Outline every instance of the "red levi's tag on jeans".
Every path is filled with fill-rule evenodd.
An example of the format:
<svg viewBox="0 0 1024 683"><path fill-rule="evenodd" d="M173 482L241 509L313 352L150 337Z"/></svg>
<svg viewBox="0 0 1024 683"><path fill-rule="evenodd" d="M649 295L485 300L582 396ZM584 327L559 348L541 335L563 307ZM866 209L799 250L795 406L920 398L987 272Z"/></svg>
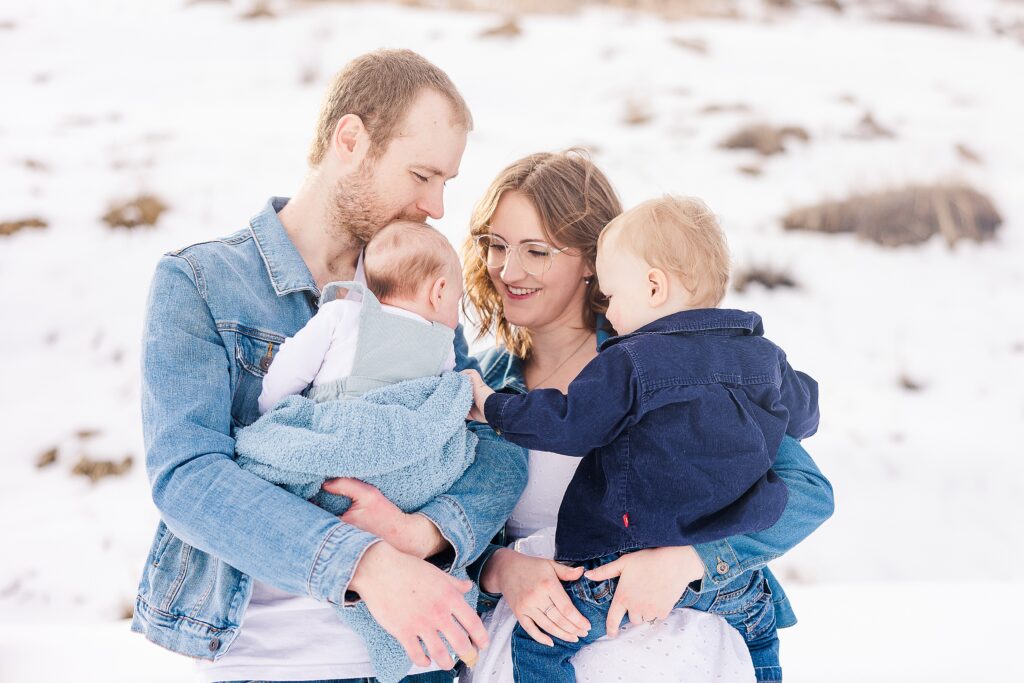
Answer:
<svg viewBox="0 0 1024 683"><path fill-rule="evenodd" d="M627 514L623 514L622 518L623 520L624 526L628 528L629 526L629 521L628 512Z"/></svg>

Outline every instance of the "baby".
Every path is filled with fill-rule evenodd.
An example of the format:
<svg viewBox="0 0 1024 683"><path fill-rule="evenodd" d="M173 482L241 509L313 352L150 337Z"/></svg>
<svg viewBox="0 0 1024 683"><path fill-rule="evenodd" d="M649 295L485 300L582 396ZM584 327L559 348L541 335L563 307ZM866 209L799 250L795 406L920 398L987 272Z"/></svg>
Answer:
<svg viewBox="0 0 1024 683"><path fill-rule="evenodd" d="M313 318L281 347L265 377L257 406L262 415L286 396L301 393L312 384L309 397L317 401L358 394L393 382L454 370L455 360L453 342L463 290L460 259L444 235L421 222L399 221L382 228L367 245L362 259L369 295L359 296L362 287L355 283L331 283L324 288L320 308ZM334 298L342 287L350 292L346 298Z"/></svg>
<svg viewBox="0 0 1024 683"><path fill-rule="evenodd" d="M596 267L601 289L608 299L607 317L619 335L608 340L563 394L550 388L517 395L492 392L474 372L474 416L485 419L501 435L520 446L583 457L561 503L556 532L556 560L581 564L589 571L640 549L699 544L768 528L779 518L788 500L785 485L770 469L785 434L799 439L812 435L818 427L817 383L789 367L784 352L765 338L758 314L716 308L724 296L730 270L725 237L709 209L697 199L668 196L646 202L612 220L599 237ZM773 605L760 569L743 574L719 591L697 592L701 586L687 588L677 604L721 615L744 636L759 680L781 679ZM581 647L603 636L617 578L594 582L584 576L567 588L574 604L593 626L587 636L574 643L558 640L550 648L535 641L517 625L512 645L516 681L574 681L570 659Z"/></svg>
<svg viewBox="0 0 1024 683"><path fill-rule="evenodd" d="M292 337L282 345L266 375L258 402L261 418L236 434L236 461L239 466L338 515L347 510L349 499L320 490L325 478L354 477L373 485L403 512L414 512L449 489L474 460L478 438L466 427L465 418L473 400L469 379L451 371L455 366L454 337L463 290L459 258L445 237L433 228L418 222L400 221L384 227L366 246L363 257L366 284L342 281L325 286L319 311ZM362 602L339 609L344 620L365 641L378 681L393 683L405 677L412 665L399 642L378 625ZM466 593L467 602L475 607L477 591ZM454 572L456 578L466 579L464 569ZM347 291L346 298L336 298L341 289Z"/></svg>

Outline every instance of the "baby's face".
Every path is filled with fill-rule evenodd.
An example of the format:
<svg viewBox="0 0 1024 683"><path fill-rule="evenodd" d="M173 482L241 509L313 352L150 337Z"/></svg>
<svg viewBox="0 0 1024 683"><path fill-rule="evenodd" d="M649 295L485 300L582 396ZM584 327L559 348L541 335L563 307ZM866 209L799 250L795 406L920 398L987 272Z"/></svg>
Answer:
<svg viewBox="0 0 1024 683"><path fill-rule="evenodd" d="M666 314L662 310L654 308L650 303L651 291L648 274L651 268L646 262L630 250L619 245L618 235L608 235L599 246L596 264L601 291L609 298L607 316L612 325L619 334L629 334Z"/></svg>

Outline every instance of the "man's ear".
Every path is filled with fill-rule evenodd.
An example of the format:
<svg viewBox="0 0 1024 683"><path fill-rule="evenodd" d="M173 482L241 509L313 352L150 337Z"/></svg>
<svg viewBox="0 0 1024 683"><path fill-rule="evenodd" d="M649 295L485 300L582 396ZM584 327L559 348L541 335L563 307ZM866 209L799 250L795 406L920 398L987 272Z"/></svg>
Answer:
<svg viewBox="0 0 1024 683"><path fill-rule="evenodd" d="M647 272L649 295L648 303L653 308L657 308L664 304L669 298L669 279L663 270L656 268L652 268Z"/></svg>
<svg viewBox="0 0 1024 683"><path fill-rule="evenodd" d="M368 133L360 117L353 114L346 114L339 119L335 127L331 143L331 151L346 168L358 168L362 163L369 149L370 142Z"/></svg>
<svg viewBox="0 0 1024 683"><path fill-rule="evenodd" d="M447 285L447 279L444 277L439 277L432 284L429 291L429 299L432 309L436 312L440 311L444 290Z"/></svg>

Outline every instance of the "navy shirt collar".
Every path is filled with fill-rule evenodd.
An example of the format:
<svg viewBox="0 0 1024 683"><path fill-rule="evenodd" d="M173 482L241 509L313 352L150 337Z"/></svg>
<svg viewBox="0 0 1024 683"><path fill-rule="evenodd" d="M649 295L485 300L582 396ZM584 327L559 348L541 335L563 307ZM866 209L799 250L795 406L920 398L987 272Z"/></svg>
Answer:
<svg viewBox="0 0 1024 683"><path fill-rule="evenodd" d="M606 348L631 337L647 334L671 334L704 333L720 334L726 336L743 336L747 335L762 336L764 332L761 317L756 313L730 309L707 308L683 311L660 318L630 333L609 338L600 345L602 349Z"/></svg>
<svg viewBox="0 0 1024 683"><path fill-rule="evenodd" d="M278 197L271 197L263 209L250 219L250 228L257 245L273 286L278 296L305 290L312 291L319 297L319 291L307 266L291 241L277 214L288 202L290 198Z"/></svg>

